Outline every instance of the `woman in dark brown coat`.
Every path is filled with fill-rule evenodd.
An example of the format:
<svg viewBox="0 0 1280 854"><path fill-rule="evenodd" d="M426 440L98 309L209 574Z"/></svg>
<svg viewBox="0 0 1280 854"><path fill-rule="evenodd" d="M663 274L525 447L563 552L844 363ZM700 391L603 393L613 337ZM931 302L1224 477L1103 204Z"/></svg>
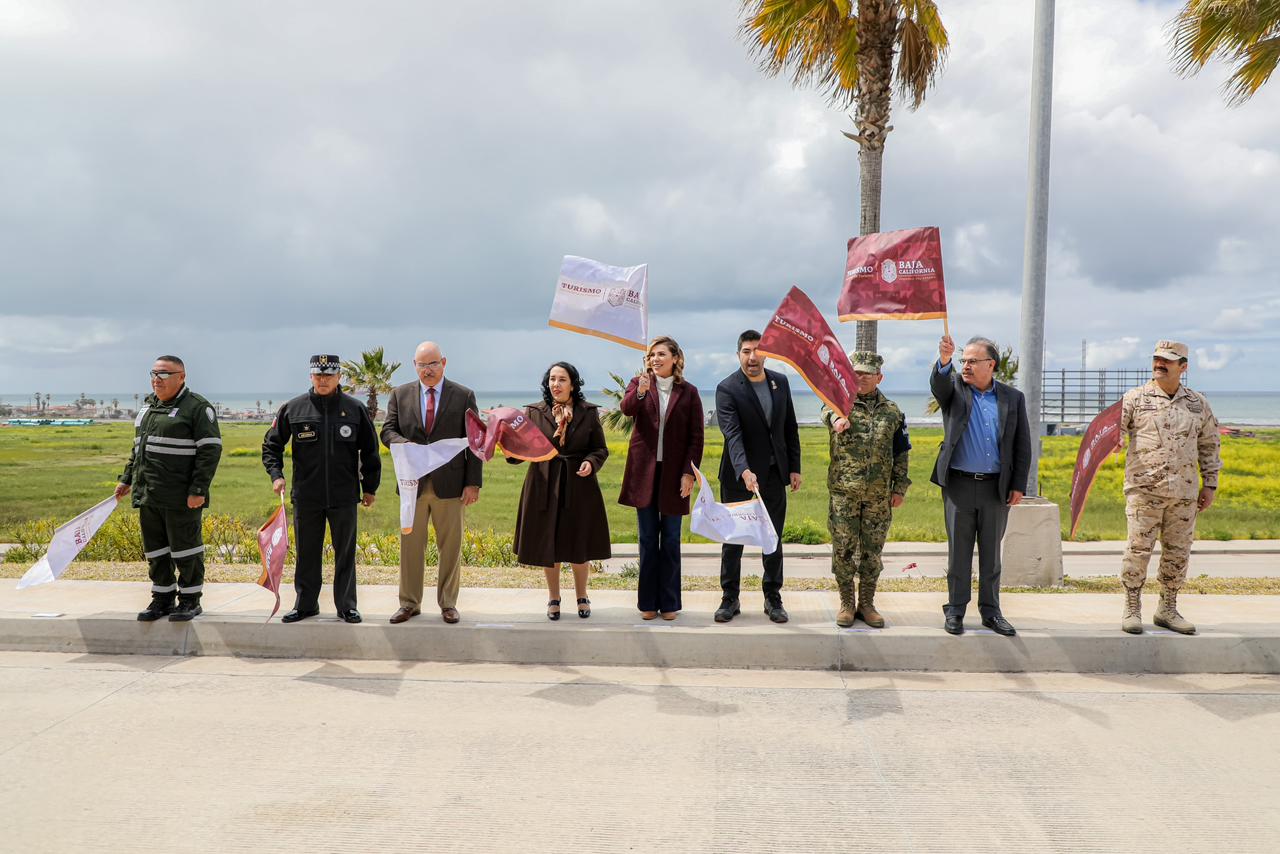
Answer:
<svg viewBox="0 0 1280 854"><path fill-rule="evenodd" d="M578 371L568 362L557 362L548 369L542 380L543 401L526 407L526 417L549 438L559 454L548 461L531 463L520 496L514 543L517 559L524 564L544 568L549 596L547 615L553 621L560 617L560 565L567 562L572 565L579 617L590 617L590 602L587 596L587 581L590 561L609 559L611 552L607 515L596 474L609 454L597 406L586 401Z"/></svg>
<svg viewBox="0 0 1280 854"><path fill-rule="evenodd" d="M639 543L638 607L644 619L653 619L660 611L663 619L674 620L681 607L680 544L682 517L690 513L689 496L695 482L693 466L701 465L704 439L702 406L697 389L683 378L684 356L677 342L663 335L651 341L646 358L649 370L629 383L619 409L634 419L619 503L637 508Z"/></svg>

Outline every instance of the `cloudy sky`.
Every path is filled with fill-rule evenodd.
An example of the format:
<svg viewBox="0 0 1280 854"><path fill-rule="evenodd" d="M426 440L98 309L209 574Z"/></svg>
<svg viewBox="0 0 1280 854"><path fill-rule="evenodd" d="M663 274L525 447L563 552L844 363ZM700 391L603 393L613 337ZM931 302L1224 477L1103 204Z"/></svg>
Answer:
<svg viewBox="0 0 1280 854"><path fill-rule="evenodd" d="M0 2L0 393L144 390L151 357L165 351L183 355L197 391L266 391L305 387L306 356L316 351L353 355L378 344L405 363L424 337L444 345L451 377L482 390L534 387L547 362L567 357L598 387L607 368L630 374L639 364L633 351L545 326L561 255L650 266L651 332L673 334L690 351L690 377L706 390L732 368L736 333L763 324L790 285L800 285L834 318L847 238L857 232L857 147L839 134L850 121L816 94L761 76L738 35L737 0L559 0L555 3L105 2ZM1187 81L1172 74L1163 29L1179 5L1169 0L1083 0L1058 4L1046 366L1079 367L1082 340L1088 340L1090 367L1142 367L1157 337L1190 343L1194 384L1205 389L1280 390L1273 354L1280 339L1280 81L1239 109L1222 105L1220 67ZM885 156L883 227L941 226L953 333L1017 344L1024 216L1032 4L1026 0L943 0L953 50L940 81L918 113L898 109ZM888 388L922 391L941 322L881 324ZM851 347L853 324L837 329Z"/></svg>

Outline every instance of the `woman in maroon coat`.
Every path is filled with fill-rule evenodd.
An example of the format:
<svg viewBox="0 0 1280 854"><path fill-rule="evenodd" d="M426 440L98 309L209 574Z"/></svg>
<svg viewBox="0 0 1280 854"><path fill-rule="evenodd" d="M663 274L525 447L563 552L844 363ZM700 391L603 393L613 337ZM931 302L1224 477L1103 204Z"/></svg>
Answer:
<svg viewBox="0 0 1280 854"><path fill-rule="evenodd" d="M590 561L609 559L611 553L608 520L596 474L609 454L597 406L586 401L578 371L568 362L557 362L549 368L542 381L543 401L525 407L526 417L549 438L559 454L549 460L530 464L520 497L513 548L520 563L544 568L549 594L547 616L554 621L560 617L560 565L567 562L572 565L579 617L590 617L590 602L587 596L587 581Z"/></svg>
<svg viewBox="0 0 1280 854"><path fill-rule="evenodd" d="M639 537L638 607L646 621L661 613L663 619L674 620L681 607L680 557L681 517L690 514L689 497L695 483L693 466L701 464L703 448L703 411L698 389L683 379L684 356L676 341L665 335L652 340L645 357L649 370L630 381L619 409L634 420L619 503L637 508Z"/></svg>

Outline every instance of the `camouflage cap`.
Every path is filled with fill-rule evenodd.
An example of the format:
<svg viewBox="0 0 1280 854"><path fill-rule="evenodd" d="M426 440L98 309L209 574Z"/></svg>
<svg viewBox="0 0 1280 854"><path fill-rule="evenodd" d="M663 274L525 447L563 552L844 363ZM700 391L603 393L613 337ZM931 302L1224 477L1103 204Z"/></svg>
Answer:
<svg viewBox="0 0 1280 854"><path fill-rule="evenodd" d="M856 351L849 355L854 371L869 373L880 373L883 363L883 358L878 354L868 351Z"/></svg>
<svg viewBox="0 0 1280 854"><path fill-rule="evenodd" d="M1152 356L1162 358L1171 361L1175 361L1187 358L1189 351L1187 345L1183 343L1170 340L1161 340L1156 343Z"/></svg>

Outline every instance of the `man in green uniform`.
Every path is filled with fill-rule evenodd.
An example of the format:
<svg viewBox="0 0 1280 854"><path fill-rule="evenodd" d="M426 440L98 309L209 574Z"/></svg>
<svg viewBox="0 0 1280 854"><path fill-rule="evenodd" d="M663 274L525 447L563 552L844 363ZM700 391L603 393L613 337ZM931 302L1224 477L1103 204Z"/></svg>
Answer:
<svg viewBox="0 0 1280 854"><path fill-rule="evenodd" d="M152 583L152 602L136 619L150 622L168 615L171 621L187 621L199 615L204 572L201 520L203 507L208 506L209 488L220 458L222 442L215 412L207 400L186 388L184 362L174 355L159 356L150 372L153 394L147 396L136 417L134 445L115 491L117 498L133 493L132 505L138 508L144 554Z"/></svg>
<svg viewBox="0 0 1280 854"><path fill-rule="evenodd" d="M840 593L841 607L836 621L839 627L851 627L857 617L876 629L886 624L874 605L875 589L883 568L881 553L891 521L892 509L901 505L910 482L908 472L910 444L905 418L898 406L877 389L883 379L881 355L861 351L850 354L859 391L847 419L827 409L823 417L830 431L829 504L829 527L832 539L832 565ZM857 596L855 608L855 576L857 580Z"/></svg>

